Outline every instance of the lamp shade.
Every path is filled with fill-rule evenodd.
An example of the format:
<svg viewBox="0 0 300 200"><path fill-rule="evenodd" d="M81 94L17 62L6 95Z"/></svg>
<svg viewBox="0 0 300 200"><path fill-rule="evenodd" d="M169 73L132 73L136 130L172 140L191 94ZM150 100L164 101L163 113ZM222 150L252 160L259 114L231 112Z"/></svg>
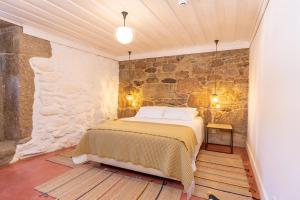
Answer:
<svg viewBox="0 0 300 200"><path fill-rule="evenodd" d="M126 100L128 101L132 101L134 98L134 96L130 93L126 95Z"/></svg>
<svg viewBox="0 0 300 200"><path fill-rule="evenodd" d="M213 103L218 103L219 99L217 94L212 94L212 97L211 98Z"/></svg>
<svg viewBox="0 0 300 200"><path fill-rule="evenodd" d="M128 44L132 42L134 37L134 35L133 30L129 27L125 26L121 26L117 28L116 33L116 39L122 44Z"/></svg>

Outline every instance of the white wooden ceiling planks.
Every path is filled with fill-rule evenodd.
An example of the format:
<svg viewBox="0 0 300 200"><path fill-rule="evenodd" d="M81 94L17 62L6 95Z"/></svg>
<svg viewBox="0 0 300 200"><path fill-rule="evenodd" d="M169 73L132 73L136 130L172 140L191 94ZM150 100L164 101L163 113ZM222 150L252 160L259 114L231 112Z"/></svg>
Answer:
<svg viewBox="0 0 300 200"><path fill-rule="evenodd" d="M59 34L66 38L73 39L113 56L121 56L126 55L129 49L136 53L143 53L159 51L171 49L178 49L213 44L213 39L218 39L225 43L238 42L236 41L248 42L250 41L257 22L261 6L264 0L189 0L188 5L182 7L178 5L177 0L0 0L0 17L17 23L23 25L31 26ZM134 29L135 33L135 37L134 42L128 45L122 45L117 42L115 38L115 31L118 26L122 25L122 16L120 12L124 10L130 14L127 17L126 24Z"/></svg>

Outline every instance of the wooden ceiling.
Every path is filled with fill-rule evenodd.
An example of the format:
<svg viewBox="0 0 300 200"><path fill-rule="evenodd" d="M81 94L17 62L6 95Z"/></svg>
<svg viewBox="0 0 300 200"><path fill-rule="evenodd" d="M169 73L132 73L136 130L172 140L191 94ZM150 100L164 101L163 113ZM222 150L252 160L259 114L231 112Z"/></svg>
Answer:
<svg viewBox="0 0 300 200"><path fill-rule="evenodd" d="M222 42L228 43L238 41L249 42L255 29L263 0L189 0L189 4L183 7L178 5L176 0L0 0L0 17L24 25L31 26L52 32L66 38L79 41L84 44L91 46L113 56L120 56L125 55L129 49L136 53L142 53L159 51L163 50L187 48L204 45L213 44L214 39L218 39ZM135 30L135 37L134 42L128 45L121 45L116 41L114 33L117 27L122 25L122 16L120 12L124 10L129 13L126 24Z"/></svg>

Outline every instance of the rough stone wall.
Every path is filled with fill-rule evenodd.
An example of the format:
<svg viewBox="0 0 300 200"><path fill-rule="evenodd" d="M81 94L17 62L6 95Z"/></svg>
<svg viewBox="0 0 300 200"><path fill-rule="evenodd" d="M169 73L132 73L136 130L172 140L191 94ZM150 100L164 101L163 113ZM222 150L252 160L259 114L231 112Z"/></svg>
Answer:
<svg viewBox="0 0 300 200"><path fill-rule="evenodd" d="M0 65L0 142L4 140L5 139L4 126L4 81L2 65Z"/></svg>
<svg viewBox="0 0 300 200"><path fill-rule="evenodd" d="M195 54L165 57L152 58L129 61L123 61L119 63L119 77L120 81L119 92L119 102L118 113L119 117L126 117L134 115L139 106L144 105L155 105L184 106L197 107L202 117L208 122L213 121L217 123L231 123L234 128L234 144L237 146L245 146L247 130L247 117L248 81L249 49L241 49L239 50L234 50L218 52L217 60L214 61L215 52L209 53ZM214 88L214 84L215 76L217 83L217 93L219 97L221 105L221 110L212 109L210 98ZM224 144L228 144L229 140L229 134L220 134L220 132L210 134L210 142ZM129 91L137 97L137 106L133 108L126 100L126 95Z"/></svg>
<svg viewBox="0 0 300 200"><path fill-rule="evenodd" d="M32 111L34 88L34 75L29 63L29 59L36 56L43 57L51 57L51 49L49 41L44 40L24 34L21 27L17 26L10 26L1 29L0 36L1 45L0 50L1 54L0 56L3 80L5 88L4 94L4 130L6 139L13 140L30 139L32 128Z"/></svg>
<svg viewBox="0 0 300 200"><path fill-rule="evenodd" d="M28 156L52 151L66 147L76 145L86 130L86 129L103 120L109 118L117 118L119 69L118 68L118 62L53 43L51 43L52 51L52 58L31 58L30 63L33 69L35 77L34 81L35 85L35 89L33 111L33 125L32 140L24 144L17 146L16 159Z"/></svg>
<svg viewBox="0 0 300 200"><path fill-rule="evenodd" d="M34 90L34 76L33 71L29 63L29 59L34 56L47 57L51 57L51 49L49 41L44 40L24 34L22 29L23 28L3 21L0 21L0 83L1 87L0 92L0 129L0 165L5 164L10 161L13 157L17 143L22 143L27 141L31 138L32 128L32 111Z"/></svg>

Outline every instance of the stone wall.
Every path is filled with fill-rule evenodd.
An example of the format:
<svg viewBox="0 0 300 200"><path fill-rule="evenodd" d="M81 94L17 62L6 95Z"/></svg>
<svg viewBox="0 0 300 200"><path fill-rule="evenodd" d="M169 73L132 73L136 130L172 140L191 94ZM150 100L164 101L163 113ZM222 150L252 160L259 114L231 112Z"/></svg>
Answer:
<svg viewBox="0 0 300 200"><path fill-rule="evenodd" d="M17 146L16 159L52 151L59 149L76 145L86 130L88 128L105 119L117 117L119 69L118 68L118 62L54 43L51 43L52 51L52 58L31 58L30 63L34 73L34 83L35 87L33 111L33 125L32 138L29 142Z"/></svg>
<svg viewBox="0 0 300 200"><path fill-rule="evenodd" d="M5 139L4 126L4 76L2 67L1 66L3 65L0 65L0 142L4 140Z"/></svg>
<svg viewBox="0 0 300 200"><path fill-rule="evenodd" d="M0 105L0 124L1 128L0 135L0 155L0 165L7 163L13 156L15 149L17 143L22 143L30 140L32 129L32 112L34 89L34 75L29 63L29 59L34 56L45 57L51 57L51 49L49 41L44 40L24 34L22 29L23 28L3 21L0 21L0 81L1 87L0 92L1 96Z"/></svg>
<svg viewBox="0 0 300 200"><path fill-rule="evenodd" d="M47 41L24 34L21 27L17 26L10 26L1 29L0 39L2 44L0 48L1 56L0 54L1 64L1 72L4 85L4 111L5 115L4 124L5 139L16 140L30 138L32 127L32 111L34 88L34 75L29 63L29 59L36 56L43 57L51 57L51 49L49 41Z"/></svg>
<svg viewBox="0 0 300 200"><path fill-rule="evenodd" d="M201 116L208 122L213 121L217 123L231 123L234 128L234 144L237 146L245 146L247 130L247 119L248 81L249 49L241 49L239 50L234 50L218 52L217 60L213 61L215 54L214 52L210 53L195 54L165 57L152 58L129 61L123 61L119 63L119 67L120 71L119 76L120 83L119 88L119 104L118 113L119 117L124 117L133 116L138 108L142 105L155 105L184 106L197 107ZM213 92L215 77L217 82L217 94L219 95L221 106L220 110L214 109L211 105L210 97ZM217 133L210 134L211 142L223 144L228 144L229 140L229 134L221 134ZM138 104L134 107L126 101L126 95L130 92L135 95Z"/></svg>

